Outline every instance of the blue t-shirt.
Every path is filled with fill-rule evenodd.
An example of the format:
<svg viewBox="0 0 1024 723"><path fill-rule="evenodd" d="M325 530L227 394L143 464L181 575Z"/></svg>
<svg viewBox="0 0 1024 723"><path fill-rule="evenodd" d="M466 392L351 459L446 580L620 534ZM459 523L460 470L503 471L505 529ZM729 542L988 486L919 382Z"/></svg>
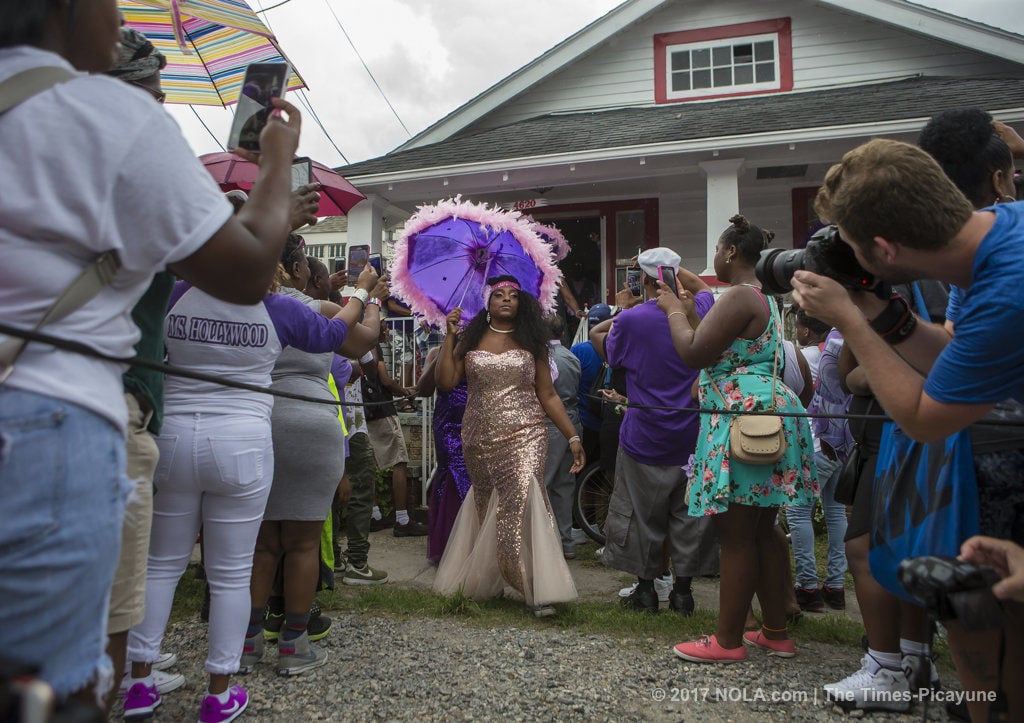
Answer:
<svg viewBox="0 0 1024 723"><path fill-rule="evenodd" d="M596 376L601 370L603 363L590 341L585 341L572 346L571 351L581 363L581 373L577 397L580 420L583 427L592 430L601 430L601 418L592 413L589 406L592 402L588 396L593 386Z"/></svg>
<svg viewBox="0 0 1024 723"><path fill-rule="evenodd" d="M962 299L964 291L955 285L950 286L945 319L955 324L959 320Z"/></svg>
<svg viewBox="0 0 1024 723"><path fill-rule="evenodd" d="M982 240L974 257L970 287L962 290L961 306L956 321L956 335L940 355L925 382L924 391L936 401L951 403L994 403L1010 397L1024 403L1024 347L1014 332L1024 318L1024 296L1021 292L1021 274L1024 269L1024 201L987 208L997 214L994 225Z"/></svg>

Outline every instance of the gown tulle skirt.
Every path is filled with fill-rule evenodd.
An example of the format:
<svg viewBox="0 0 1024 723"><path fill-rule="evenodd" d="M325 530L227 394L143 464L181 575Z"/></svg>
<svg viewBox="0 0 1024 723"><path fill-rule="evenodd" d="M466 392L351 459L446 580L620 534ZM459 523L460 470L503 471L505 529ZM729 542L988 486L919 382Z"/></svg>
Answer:
<svg viewBox="0 0 1024 723"><path fill-rule="evenodd" d="M510 563L515 567L510 571L507 565L499 565L499 524L498 520L499 494L491 492L482 523L477 513L476 487L471 488L460 510L435 578L434 589L443 594L453 594L460 591L468 598L482 600L501 596L507 584L518 590L530 607L572 601L578 597L573 579L564 558L559 536L547 507L542 488L533 480L527 493L525 514L520 535L519 553Z"/></svg>
<svg viewBox="0 0 1024 723"><path fill-rule="evenodd" d="M517 349L498 354L472 350L465 358L469 392L462 430L464 458L472 485L460 509L435 578L434 589L442 594L461 592L469 598L480 600L501 596L507 585L518 591L532 607L576 600L576 586L563 556L560 537L542 484L547 444L546 418L534 392L534 358L528 351Z"/></svg>

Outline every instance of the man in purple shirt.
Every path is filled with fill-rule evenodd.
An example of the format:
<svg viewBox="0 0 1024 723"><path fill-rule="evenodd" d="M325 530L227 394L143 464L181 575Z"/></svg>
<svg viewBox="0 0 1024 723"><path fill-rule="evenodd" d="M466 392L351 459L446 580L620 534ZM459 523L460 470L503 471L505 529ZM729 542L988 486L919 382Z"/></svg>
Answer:
<svg viewBox="0 0 1024 723"><path fill-rule="evenodd" d="M648 300L593 328L590 340L612 367L625 370L629 405L621 427L614 488L605 525L606 542L603 558L607 565L637 575L638 585L622 602L623 606L647 612L657 612L659 601L653 579L664 571L663 549L666 544L676 579L668 600L670 610L689 616L695 610L691 587L692 576L717 573L717 540L707 518L689 517L685 497L686 475L683 470L695 448L699 425L698 413L641 407L694 408L690 390L700 371L687 367L674 352L667 320L655 304L659 267L670 267L673 276L677 276L681 258L670 249L660 247L643 251L636 261L644 273L643 290ZM707 286L691 275L684 286L694 293L696 312L703 318L714 301Z"/></svg>

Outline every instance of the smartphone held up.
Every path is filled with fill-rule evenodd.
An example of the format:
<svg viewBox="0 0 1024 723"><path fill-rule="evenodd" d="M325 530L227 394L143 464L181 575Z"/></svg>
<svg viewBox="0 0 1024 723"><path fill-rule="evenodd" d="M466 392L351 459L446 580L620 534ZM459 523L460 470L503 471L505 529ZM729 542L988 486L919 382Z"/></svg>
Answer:
<svg viewBox="0 0 1024 723"><path fill-rule="evenodd" d="M272 98L280 98L284 96L291 67L286 63L253 63L247 67L228 139L228 149L238 148L255 152L260 151L259 136L274 110L271 102Z"/></svg>
<svg viewBox="0 0 1024 723"><path fill-rule="evenodd" d="M679 292L675 268L671 266L663 265L658 267L659 279L670 289L675 296L679 297Z"/></svg>

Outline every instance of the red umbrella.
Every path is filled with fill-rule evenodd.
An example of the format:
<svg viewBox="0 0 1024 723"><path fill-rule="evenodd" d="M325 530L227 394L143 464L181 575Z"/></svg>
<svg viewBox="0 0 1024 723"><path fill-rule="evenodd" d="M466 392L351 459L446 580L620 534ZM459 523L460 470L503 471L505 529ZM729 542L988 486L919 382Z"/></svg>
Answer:
<svg viewBox="0 0 1024 723"><path fill-rule="evenodd" d="M321 217L346 215L349 210L366 197L338 173L323 164L312 161L312 180L321 185L319 207L317 215ZM258 174L258 166L254 163L247 161L232 153L218 152L201 155L200 160L223 191L238 189L248 192L254 184Z"/></svg>

